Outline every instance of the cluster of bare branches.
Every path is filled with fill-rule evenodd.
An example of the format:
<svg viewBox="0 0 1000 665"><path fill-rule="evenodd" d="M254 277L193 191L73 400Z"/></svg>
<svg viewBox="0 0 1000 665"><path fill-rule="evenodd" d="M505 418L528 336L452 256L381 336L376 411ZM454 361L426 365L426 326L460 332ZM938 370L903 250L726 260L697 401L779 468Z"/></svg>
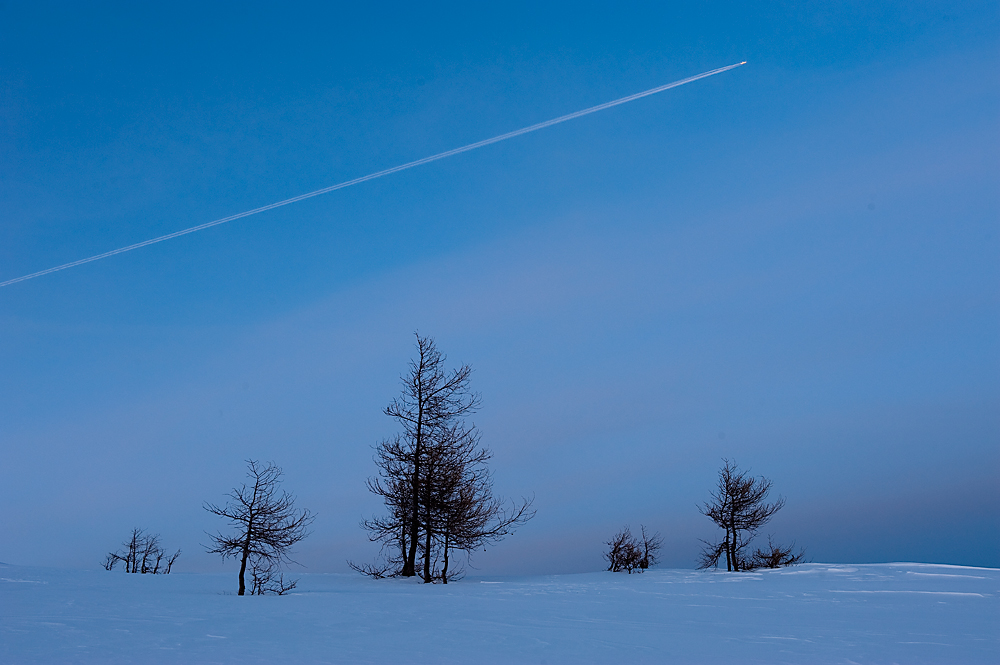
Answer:
<svg viewBox="0 0 1000 665"><path fill-rule="evenodd" d="M121 562L126 573L153 574L169 574L174 564L181 552L177 550L174 554L168 556L166 551L160 546L159 535L146 533L144 529L134 528L129 539L123 542L122 546L118 551L108 553L103 565L106 570L112 570Z"/></svg>
<svg viewBox="0 0 1000 665"><path fill-rule="evenodd" d="M403 379L403 393L383 411L402 425L402 433L377 445L374 458L380 472L368 481L369 490L383 498L388 514L361 522L372 541L382 543L382 561L374 564L349 564L354 569L373 577L398 576L411 577L419 574L425 582L447 582L463 572L453 561L454 552L469 554L480 547L497 542L535 515L528 498L517 503L493 496L493 477L487 465L492 453L480 444L479 431L463 419L476 410L481 399L468 388L472 370L467 364L448 373L444 365L445 357L438 351L432 339L417 335L417 358L410 363L410 371Z"/></svg>
<svg viewBox="0 0 1000 665"><path fill-rule="evenodd" d="M735 462L725 459L719 474L717 489L711 494L711 500L701 508L701 512L715 522L724 532L723 540L714 543L705 541L698 568L718 567L724 555L728 571L750 570L761 567L777 567L797 563L803 560L804 552L792 554L793 547L783 547L775 545L768 538L768 550L749 551L750 543L760 530L786 502L780 497L774 502L766 502L773 483L767 478L750 476L748 471L742 471Z"/></svg>
<svg viewBox="0 0 1000 665"><path fill-rule="evenodd" d="M249 587L251 595L263 595L267 594L282 595L296 588L297 580L285 580L277 563L263 558L251 558L249 564L251 576Z"/></svg>
<svg viewBox="0 0 1000 665"><path fill-rule="evenodd" d="M296 581L286 582L280 572L282 564L295 563L290 557L291 548L308 535L308 527L315 517L309 511L295 509L294 497L279 487L283 473L281 469L272 463L261 463L255 460L247 460L249 482L233 490L227 495L232 500L222 507L207 502L204 507L209 512L229 520L234 530L229 534L209 534L213 543L207 552L219 554L225 559L232 557L241 560L238 595L246 595L246 573L248 566L251 574L250 594L257 595L267 593L283 594L295 587Z"/></svg>
<svg viewBox="0 0 1000 665"><path fill-rule="evenodd" d="M751 560L751 568L778 568L793 565L804 561L805 557L805 551L800 549L797 553L793 553L795 549L795 544L787 546L783 546L773 543L771 536L768 536L768 543L766 549L755 548Z"/></svg>
<svg viewBox="0 0 1000 665"><path fill-rule="evenodd" d="M662 538L659 533L648 534L644 526L641 526L640 537L635 538L627 525L610 540L606 542L608 549L604 556L609 562L608 570L614 572L626 572L630 574L635 571L640 573L658 563L658 554L662 546Z"/></svg>

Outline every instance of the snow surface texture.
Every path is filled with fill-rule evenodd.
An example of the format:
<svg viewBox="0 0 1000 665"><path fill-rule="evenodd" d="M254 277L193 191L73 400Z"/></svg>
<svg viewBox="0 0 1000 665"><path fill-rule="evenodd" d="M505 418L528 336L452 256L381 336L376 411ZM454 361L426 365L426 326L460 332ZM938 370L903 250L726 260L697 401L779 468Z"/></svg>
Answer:
<svg viewBox="0 0 1000 665"><path fill-rule="evenodd" d="M354 575L303 574L297 591L285 597L237 597L233 592L237 575L173 574L168 576L128 575L120 572L55 570L0 565L0 663L12 663L727 663L1000 663L1000 570L921 564L833 565L807 564L788 569L748 573L653 570L641 575L603 573L517 578L470 578L448 585L423 586L411 580L372 580Z"/></svg>

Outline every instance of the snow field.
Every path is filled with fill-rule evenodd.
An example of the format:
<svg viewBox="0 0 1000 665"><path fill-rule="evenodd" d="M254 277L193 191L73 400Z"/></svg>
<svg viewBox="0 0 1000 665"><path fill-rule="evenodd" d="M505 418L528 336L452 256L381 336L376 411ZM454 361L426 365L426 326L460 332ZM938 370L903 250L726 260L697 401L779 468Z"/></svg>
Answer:
<svg viewBox="0 0 1000 665"><path fill-rule="evenodd" d="M1000 570L906 563L854 565L806 564L787 569L746 573L652 570L640 575L604 573L508 578L469 578L447 585L423 585L411 580L374 580L348 574L302 574L297 591L285 597L236 597L236 574L128 575L120 572L59 570L0 565L0 663L727 663L1000 663Z"/></svg>

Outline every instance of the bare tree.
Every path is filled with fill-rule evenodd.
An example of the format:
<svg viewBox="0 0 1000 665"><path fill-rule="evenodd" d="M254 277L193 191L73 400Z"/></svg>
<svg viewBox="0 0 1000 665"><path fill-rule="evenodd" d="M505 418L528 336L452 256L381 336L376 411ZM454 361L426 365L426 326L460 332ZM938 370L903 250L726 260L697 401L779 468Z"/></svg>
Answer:
<svg viewBox="0 0 1000 665"><path fill-rule="evenodd" d="M640 538L635 538L627 525L610 540L606 542L608 549L604 556L609 562L608 570L612 572L627 572L631 574L634 570L641 573L658 562L658 554L662 546L662 537L657 533L648 533L644 526L641 526Z"/></svg>
<svg viewBox="0 0 1000 665"><path fill-rule="evenodd" d="M417 551L420 541L418 514L426 471L424 467L429 448L437 431L467 414L473 413L480 403L480 397L468 389L472 368L465 364L449 373L444 366L445 358L437 349L433 339L416 334L418 357L410 363L410 372L402 378L403 388L401 396L384 409L384 413L398 421L404 430L403 435L397 440L402 447L399 463L406 464L408 473L409 507L399 516L404 520L407 531L406 554L402 563L401 576L415 576Z"/></svg>
<svg viewBox="0 0 1000 665"><path fill-rule="evenodd" d="M476 409L481 399L469 389L470 366L466 365L449 373L443 367L444 359L431 339L417 335L418 358L411 362L402 397L394 401L384 412L401 422L404 433L378 443L374 458L379 469L378 476L368 480L369 490L382 497L389 514L361 522L371 540L382 544L382 562L370 565L349 563L353 569L376 578L389 575L412 576L419 574L426 583L439 580L446 583L456 575L451 555L458 550L469 556L474 549L496 542L533 516L530 499L518 504L494 497L492 478L487 463L492 453L481 445L478 430L461 419Z"/></svg>
<svg viewBox="0 0 1000 665"><path fill-rule="evenodd" d="M721 542L712 543L705 540L699 564L700 568L717 567L723 555L729 571L749 570L757 567L757 557L747 552L751 542L761 528L770 521L774 514L784 506L785 500L781 497L768 504L767 499L772 485L771 481L763 477L751 477L748 471L742 471L735 462L724 459L724 466L720 469L717 488L711 495L711 500L699 509L725 531ZM791 553L790 547L785 557ZM800 561L801 557L790 562Z"/></svg>
<svg viewBox="0 0 1000 665"><path fill-rule="evenodd" d="M173 566L180 554L180 550L169 556L160 545L158 534L149 534L140 528L135 528L130 536L118 551L108 553L103 565L106 570L112 570L121 562L126 573L155 574L169 574Z"/></svg>
<svg viewBox="0 0 1000 665"><path fill-rule="evenodd" d="M283 473L281 469L272 463L261 463L255 460L247 460L249 482L233 490L227 495L231 500L224 508L207 502L204 507L209 512L229 520L234 529L231 534L209 534L214 546L206 549L210 553L220 554L225 559L232 557L241 560L238 595L244 595L247 587L245 577L249 565L252 578L251 595L259 595L266 592L283 593L294 587L295 582L286 583L278 573L282 564L294 563L289 556L292 546L308 536L308 527L315 517L307 510L299 510L294 507L294 497L279 487Z"/></svg>

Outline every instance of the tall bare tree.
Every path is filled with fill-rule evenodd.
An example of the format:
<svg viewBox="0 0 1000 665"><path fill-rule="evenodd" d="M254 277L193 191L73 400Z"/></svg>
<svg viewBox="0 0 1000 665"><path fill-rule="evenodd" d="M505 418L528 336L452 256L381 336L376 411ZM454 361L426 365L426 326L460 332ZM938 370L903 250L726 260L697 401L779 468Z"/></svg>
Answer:
<svg viewBox="0 0 1000 665"><path fill-rule="evenodd" d="M245 576L249 565L252 579L251 594L258 595L266 592L283 593L294 587L294 582L286 583L278 572L283 563L294 563L289 555L292 547L308 535L308 527L315 517L309 511L295 509L293 496L279 488L283 474L281 469L272 463L261 463L255 460L247 460L249 482L227 493L230 500L223 508L207 502L204 507L209 512L229 520L234 530L229 534L209 534L214 545L206 551L220 555L225 559L231 557L240 559L238 595L244 595L247 587Z"/></svg>
<svg viewBox="0 0 1000 665"><path fill-rule="evenodd" d="M377 444L374 458L380 472L367 482L370 490L383 498L389 514L362 522L372 541L381 542L383 562L371 565L349 563L356 570L377 578L389 575L412 576L419 574L425 582L446 581L455 575L450 556L456 551L466 552L497 541L534 515L530 499L518 504L494 497L492 479L487 463L492 453L481 445L478 430L461 419L479 406L479 396L469 390L470 367L466 365L449 373L443 368L444 359L431 339L417 336L418 357L411 362L409 374L403 379L403 395L384 410L403 425L402 434Z"/></svg>
<svg viewBox="0 0 1000 665"><path fill-rule="evenodd" d="M410 371L402 378L403 388L402 395L385 408L384 413L398 421L403 429L403 435L398 441L405 449L402 457L409 466L410 508L403 518L408 520L407 550L400 576L415 576L419 535L418 513L426 475L425 463L435 435L455 421L475 411L480 402L480 397L469 389L469 381L472 370L470 366L464 365L450 372L445 369L444 363L446 359L438 350L433 339L416 334L417 356L410 364Z"/></svg>
<svg viewBox="0 0 1000 665"><path fill-rule="evenodd" d="M756 567L753 555L748 554L747 550L754 536L786 503L782 497L768 504L767 499L773 483L766 478L749 476L749 471L740 470L736 463L724 458L724 464L720 471L716 490L711 495L711 499L699 509L725 531L723 539L715 543L705 542L699 568L718 567L720 559L725 556L728 571L746 570Z"/></svg>

